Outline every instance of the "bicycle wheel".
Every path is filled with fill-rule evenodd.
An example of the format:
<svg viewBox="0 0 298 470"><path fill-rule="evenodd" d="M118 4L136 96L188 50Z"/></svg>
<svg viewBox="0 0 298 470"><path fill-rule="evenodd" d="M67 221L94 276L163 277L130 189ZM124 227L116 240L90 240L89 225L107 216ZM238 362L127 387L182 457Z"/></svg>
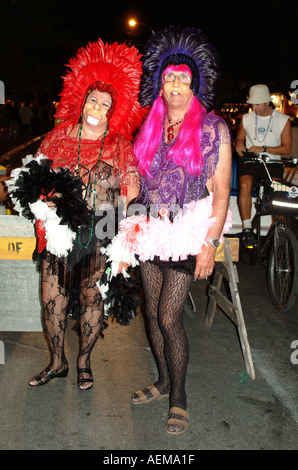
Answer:
<svg viewBox="0 0 298 470"><path fill-rule="evenodd" d="M298 291L298 243L296 237L289 229L281 227L276 227L274 235L274 240L270 252L267 274L269 294L275 307L282 311L286 311L290 309L295 302Z"/></svg>
<svg viewBox="0 0 298 470"><path fill-rule="evenodd" d="M189 292L187 299L184 304L184 309L183 307L184 313L185 313L191 318L196 318L196 309L194 301L191 294Z"/></svg>

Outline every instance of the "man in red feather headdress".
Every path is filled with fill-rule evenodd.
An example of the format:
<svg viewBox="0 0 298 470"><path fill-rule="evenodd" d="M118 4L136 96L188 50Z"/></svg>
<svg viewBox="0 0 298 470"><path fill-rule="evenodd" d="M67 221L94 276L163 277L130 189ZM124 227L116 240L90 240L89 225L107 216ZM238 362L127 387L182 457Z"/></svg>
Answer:
<svg viewBox="0 0 298 470"><path fill-rule="evenodd" d="M10 193L20 213L36 221L39 240L38 247L42 281L43 324L51 355L50 365L30 381L31 386L44 385L54 378L67 376L68 363L64 353L64 340L67 314L72 300L72 313L74 309L74 299L78 299L80 330L80 349L77 362L78 374L78 386L82 391L91 388L93 383L90 361L90 354L102 329L104 314L98 283L105 271L106 259L101 250L101 242L95 229L104 210L113 218L120 198L125 197L127 205L139 192L139 181L131 142L132 134L142 122L145 111L141 109L138 100L139 85L142 68L137 48L121 44L104 44L101 39L80 49L69 65L70 69L64 78L64 84L57 112L58 126L49 133L42 143L34 159L26 157L24 169L15 173L10 186Z"/></svg>

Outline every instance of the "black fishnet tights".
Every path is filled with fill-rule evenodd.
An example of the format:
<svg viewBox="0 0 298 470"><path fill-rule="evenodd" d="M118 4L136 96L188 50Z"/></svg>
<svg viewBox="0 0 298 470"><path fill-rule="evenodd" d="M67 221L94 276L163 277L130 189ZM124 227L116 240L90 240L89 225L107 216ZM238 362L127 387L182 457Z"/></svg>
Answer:
<svg viewBox="0 0 298 470"><path fill-rule="evenodd" d="M193 280L193 276L165 267L161 267L150 262L141 263L141 272L144 290L146 297L146 309L148 318L151 346L156 360L159 376L157 382L153 385L162 393L170 393L170 406L186 409L185 379L189 356L189 351L188 342L183 324L183 306Z"/></svg>
<svg viewBox="0 0 298 470"><path fill-rule="evenodd" d="M50 369L60 372L66 368L68 364L64 352L64 341L66 325L66 309L68 302L68 298L63 288L58 285L58 276L52 274L49 263L44 260L42 271L42 295L43 313L44 331L48 344L51 356ZM80 304L81 308L80 323L80 348L78 358L78 368L90 368L90 355L95 344L100 334L103 317L103 306L100 294L96 283L102 275L102 271L98 271L88 278L81 282L80 291Z"/></svg>

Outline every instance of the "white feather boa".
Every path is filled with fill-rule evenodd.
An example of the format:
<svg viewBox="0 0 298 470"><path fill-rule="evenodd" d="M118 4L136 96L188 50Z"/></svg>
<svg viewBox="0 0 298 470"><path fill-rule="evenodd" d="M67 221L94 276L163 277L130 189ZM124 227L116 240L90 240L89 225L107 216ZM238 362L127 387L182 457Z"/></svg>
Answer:
<svg viewBox="0 0 298 470"><path fill-rule="evenodd" d="M106 248L102 247L101 252L107 256L107 261L111 263L111 270L110 277L117 276L118 270L119 270L119 266L121 262L126 263L132 267L135 267L139 265L139 263L133 251L131 251L130 247L126 246L123 242L123 238L117 235L116 235L111 242ZM122 271L123 277L130 277L130 276L123 267Z"/></svg>
<svg viewBox="0 0 298 470"><path fill-rule="evenodd" d="M37 220L41 220L43 222L43 226L45 230L45 237L47 241L46 249L53 254L59 257L68 255L68 252L72 249L74 240L77 235L66 225L60 225L61 219L57 216L56 209L49 208L44 201L39 200L34 203L29 204L31 210Z"/></svg>
<svg viewBox="0 0 298 470"><path fill-rule="evenodd" d="M121 221L118 233L107 248L101 250L108 255L108 260L112 262L112 275L116 275L115 273L121 261L135 266L139 263L135 256L136 254L141 261L151 260L156 256L165 261L170 260L175 261L184 260L190 255L196 255L201 252L203 245L207 245L206 238L208 232L210 228L214 223L216 218L212 217L213 198L212 192L208 197L188 204L178 212L172 223L167 217L161 218L147 217L143 215L133 216L127 218ZM232 225L232 214L229 209L227 216L220 238L221 243L223 240L223 236L229 229Z"/></svg>

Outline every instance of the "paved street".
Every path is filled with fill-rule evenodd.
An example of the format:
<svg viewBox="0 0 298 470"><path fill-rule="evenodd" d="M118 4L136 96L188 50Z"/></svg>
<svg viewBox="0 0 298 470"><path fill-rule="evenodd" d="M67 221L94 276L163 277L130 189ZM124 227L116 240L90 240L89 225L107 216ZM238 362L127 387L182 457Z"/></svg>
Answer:
<svg viewBox="0 0 298 470"><path fill-rule="evenodd" d="M48 353L42 332L2 332L0 338L5 344L5 364L0 365L1 413L0 448L12 450L28 449L103 450L160 450L173 452L180 450L282 450L298 448L298 398L297 393L298 363L297 345L291 349L292 342L298 339L298 301L288 313L280 313L273 308L267 293L264 267L238 262L239 289L257 380L251 380L246 373L236 326L218 309L211 329L205 326L204 317L207 302L205 281L195 284L192 291L198 310L197 318L192 319L185 315L185 324L190 344L190 360L187 379L188 405L192 424L184 435L173 437L166 433L165 426L168 409L167 399L145 406L134 406L129 403L130 394L141 387L151 384L155 379L155 365L148 343L142 313L127 327L110 324L103 340L99 340L93 353L92 366L95 382L93 389L86 392L79 391L76 385L77 336L72 329L73 321L68 322L66 350L71 369L68 378L57 380L37 389L27 386L28 379L48 364Z"/></svg>
<svg viewBox="0 0 298 470"><path fill-rule="evenodd" d="M92 367L95 383L92 390L85 392L79 391L76 384L76 358L78 350L78 338L73 329L73 321L69 319L66 340L66 353L71 368L67 379L52 380L48 385L35 389L28 386L28 380L48 364L48 352L42 332L0 332L0 388L1 392L0 413L0 450L101 450L103 456L110 450L126 451L155 450L173 452L181 450L191 452L205 450L298 450L298 299L290 311L282 313L274 309L268 294L265 267L258 265L252 266L244 258L236 264L239 277L239 290L256 377L253 381L246 372L237 330L234 324L218 308L211 329L206 326L204 320L207 304L207 280L194 284L192 292L198 312L195 318L185 317L185 324L190 346L190 360L187 377L188 408L190 413L191 423L186 433L176 437L168 435L165 430L168 408L167 400L158 401L145 406L132 406L129 401L131 393L154 382L156 378L156 368L147 337L145 317L141 311L128 327L110 324L105 333L105 338L98 341L92 355ZM18 291L14 290L10 295L18 297Z"/></svg>

